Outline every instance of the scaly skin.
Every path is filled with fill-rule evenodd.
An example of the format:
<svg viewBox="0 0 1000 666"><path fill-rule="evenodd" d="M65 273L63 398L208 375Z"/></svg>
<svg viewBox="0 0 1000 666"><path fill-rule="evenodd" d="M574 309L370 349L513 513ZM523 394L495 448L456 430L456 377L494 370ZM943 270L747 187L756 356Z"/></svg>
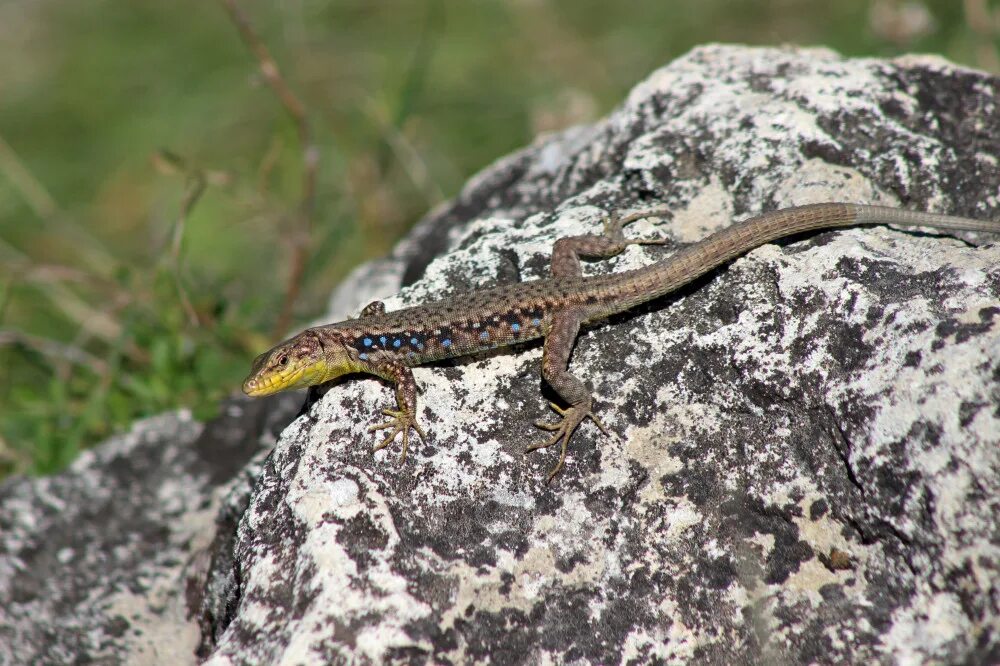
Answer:
<svg viewBox="0 0 1000 666"><path fill-rule="evenodd" d="M584 383L567 370L569 357L581 325L593 323L673 291L726 262L770 241L810 230L871 224L891 224L1000 233L1000 223L863 205L824 203L781 210L760 215L722 230L651 266L616 274L583 278L579 257L606 258L620 254L629 244L659 244L661 240L625 240L621 229L632 221L665 213L661 208L607 221L606 234L563 238L554 243L550 278L456 295L450 298L387 313L381 301L370 303L356 319L308 329L257 357L242 390L252 397L320 384L346 374L363 373L378 376L396 385L397 410L384 410L391 420L368 429L391 431L375 450L388 446L401 433L403 461L406 456L411 428L424 438L416 419L416 386L410 367L544 337L542 375L569 407L551 406L562 417L556 422L535 424L553 433L551 438L528 447L528 451L560 444L562 453L548 477L549 482L563 467L569 438L587 417L606 432L592 412L592 398Z"/></svg>

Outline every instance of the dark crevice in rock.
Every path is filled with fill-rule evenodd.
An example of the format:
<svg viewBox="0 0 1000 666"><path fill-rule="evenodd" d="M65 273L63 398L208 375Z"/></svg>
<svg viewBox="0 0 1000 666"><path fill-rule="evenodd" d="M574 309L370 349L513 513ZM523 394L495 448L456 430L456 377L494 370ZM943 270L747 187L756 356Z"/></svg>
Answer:
<svg viewBox="0 0 1000 666"><path fill-rule="evenodd" d="M827 420L836 436L836 440L832 445L842 463L847 479L850 481L851 485L855 487L862 497L866 496L866 491L864 485L859 480L850 460L851 445L848 434L842 425L840 419L833 409L833 408L827 405L826 408Z"/></svg>

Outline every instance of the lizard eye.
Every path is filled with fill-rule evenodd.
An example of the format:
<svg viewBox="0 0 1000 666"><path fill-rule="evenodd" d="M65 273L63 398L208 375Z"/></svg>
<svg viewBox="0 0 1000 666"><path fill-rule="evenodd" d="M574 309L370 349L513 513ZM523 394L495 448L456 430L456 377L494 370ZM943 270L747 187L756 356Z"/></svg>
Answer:
<svg viewBox="0 0 1000 666"><path fill-rule="evenodd" d="M288 358L287 355L282 355L278 361L278 364L282 366L286 366L288 362Z"/></svg>

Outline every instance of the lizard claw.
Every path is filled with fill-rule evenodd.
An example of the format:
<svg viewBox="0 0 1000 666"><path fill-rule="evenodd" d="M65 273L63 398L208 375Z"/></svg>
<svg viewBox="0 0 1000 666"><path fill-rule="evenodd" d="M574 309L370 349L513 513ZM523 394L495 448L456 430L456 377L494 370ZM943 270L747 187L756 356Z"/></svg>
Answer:
<svg viewBox="0 0 1000 666"><path fill-rule="evenodd" d="M426 441L425 434L422 428L417 424L415 414L405 410L395 410L385 409L382 413L393 418L392 420L369 427L367 432L373 432L381 430L391 430L390 434L380 443L373 447L373 452L381 450L390 445L398 434L402 433L402 449L399 463L405 462L410 437L409 432L411 428L416 432L422 442Z"/></svg>
<svg viewBox="0 0 1000 666"><path fill-rule="evenodd" d="M586 417L591 419L601 432L606 436L611 436L609 431L598 417L592 412L587 412Z"/></svg>
<svg viewBox="0 0 1000 666"><path fill-rule="evenodd" d="M549 431L555 431L561 429L563 418L556 422L548 422L541 420L535 421L535 426L541 429ZM550 403L549 407L559 415L565 418L565 414L573 408L565 409L554 403ZM528 449L529 452L538 448L545 448L539 445L538 445Z"/></svg>
<svg viewBox="0 0 1000 666"><path fill-rule="evenodd" d="M563 467L566 456L569 439L583 420L590 418L606 436L609 432L591 410L590 402L571 406L569 408L563 409L554 404L550 404L551 408L562 417L559 421L552 423L538 421L535 425L540 428L555 433L548 439L531 445L526 449L526 453L549 447L561 442L560 456L556 464L547 476L546 483L550 483Z"/></svg>
<svg viewBox="0 0 1000 666"><path fill-rule="evenodd" d="M648 239L626 239L623 232L624 227L639 219L663 216L669 212L665 209L650 209L652 210L641 211L622 216L616 213L604 216L604 235L615 241L628 245L660 245L672 243L668 238Z"/></svg>

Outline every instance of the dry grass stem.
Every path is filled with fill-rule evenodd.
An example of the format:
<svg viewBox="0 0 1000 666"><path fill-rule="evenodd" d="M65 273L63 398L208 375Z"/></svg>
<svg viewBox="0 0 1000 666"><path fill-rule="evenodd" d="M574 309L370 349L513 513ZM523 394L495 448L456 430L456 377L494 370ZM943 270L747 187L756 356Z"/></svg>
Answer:
<svg viewBox="0 0 1000 666"><path fill-rule="evenodd" d="M109 368L106 362L80 348L37 336L10 329L0 329L0 346L21 345L35 351L48 358L68 362L75 365L87 368L102 378L108 374Z"/></svg>
<svg viewBox="0 0 1000 666"><path fill-rule="evenodd" d="M293 223L293 229L286 235L291 251L290 264L282 306L272 333L274 338L280 338L290 325L295 305L301 291L316 204L316 186L320 152L313 142L309 121L303 104L288 86L271 54L235 0L220 0L236 27L243 41L257 59L262 76L277 97L295 124L302 150L303 178L301 198L298 212Z"/></svg>

